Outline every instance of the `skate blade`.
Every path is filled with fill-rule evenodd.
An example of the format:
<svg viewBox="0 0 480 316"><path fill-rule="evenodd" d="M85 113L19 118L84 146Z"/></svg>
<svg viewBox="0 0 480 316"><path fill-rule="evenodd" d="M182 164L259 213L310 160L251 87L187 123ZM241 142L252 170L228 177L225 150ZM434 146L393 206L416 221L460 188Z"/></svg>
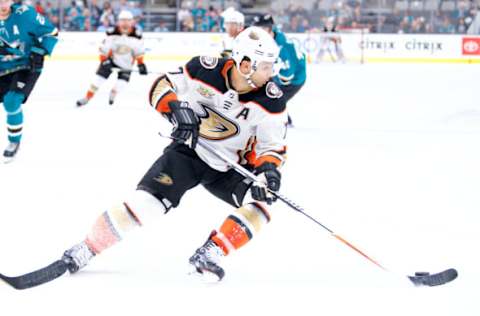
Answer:
<svg viewBox="0 0 480 316"><path fill-rule="evenodd" d="M4 164L8 164L14 161L16 157L15 156L13 157L3 157L3 160L2 160Z"/></svg>
<svg viewBox="0 0 480 316"><path fill-rule="evenodd" d="M216 284L220 281L219 277L215 274L209 271L203 270L205 271L198 271L195 267L191 266L191 270L188 273L188 275L194 278L200 282L202 283L209 284Z"/></svg>

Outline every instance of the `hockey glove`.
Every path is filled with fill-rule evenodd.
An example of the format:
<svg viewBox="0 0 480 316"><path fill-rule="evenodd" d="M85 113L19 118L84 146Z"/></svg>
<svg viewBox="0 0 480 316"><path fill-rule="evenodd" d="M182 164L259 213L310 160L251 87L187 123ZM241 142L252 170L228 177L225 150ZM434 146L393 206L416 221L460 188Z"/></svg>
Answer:
<svg viewBox="0 0 480 316"><path fill-rule="evenodd" d="M33 50L32 48L32 50L29 57L30 65L30 71L33 73L37 72L41 72L43 68L44 60L44 55L39 51L41 50Z"/></svg>
<svg viewBox="0 0 480 316"><path fill-rule="evenodd" d="M194 149L197 143L199 135L199 120L197 116L193 110L188 107L188 103L184 102L176 101L169 101L169 107L171 111L168 116L169 116L170 121L174 124L174 128L171 135L175 140L181 143L185 144L191 148Z"/></svg>
<svg viewBox="0 0 480 316"><path fill-rule="evenodd" d="M261 181L254 182L251 187L251 194L254 199L258 201L263 201L270 205L275 201L276 201L276 197L269 191L277 192L280 188L281 180L281 175L276 166L272 163L264 163L255 169L255 174L257 174Z"/></svg>
<svg viewBox="0 0 480 316"><path fill-rule="evenodd" d="M137 67L138 65L139 73L142 75L147 75L148 73L146 65L142 63L143 64L138 64Z"/></svg>

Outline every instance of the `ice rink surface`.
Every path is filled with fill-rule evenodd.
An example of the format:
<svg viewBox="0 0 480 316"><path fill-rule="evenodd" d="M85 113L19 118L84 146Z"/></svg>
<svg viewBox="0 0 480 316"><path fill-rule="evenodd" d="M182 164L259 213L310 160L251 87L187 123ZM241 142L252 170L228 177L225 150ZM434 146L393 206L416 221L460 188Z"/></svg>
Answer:
<svg viewBox="0 0 480 316"><path fill-rule="evenodd" d="M0 283L0 315L272 315L402 315L479 315L478 288L480 281L479 243L480 207L480 107L478 96L479 65L415 65L405 64L339 65L310 65L308 83L288 107L296 126L288 131L289 157L283 172L282 192L303 206L309 214L395 272L384 272L333 238L319 226L280 203L271 208L272 221L251 243L225 260L226 277L221 284L204 284L188 275L187 259L223 221L232 209L199 187L187 193L179 207L95 259L86 269L74 276L66 275L48 284L27 291L16 291ZM147 94L155 75L141 76L133 73L131 82L113 107L107 104L111 79L85 108L75 108L75 101L84 95L94 74L96 62L49 62L25 109L24 139L17 161L0 167L0 272L9 275L21 274L41 267L60 257L64 250L83 239L97 216L113 203L120 202L131 191L168 142L157 135L159 130L168 131L169 125L147 105ZM435 288L413 288L404 276L419 271L437 272L450 267L458 268L459 278L450 284ZM6 145L5 116L3 110L0 119L0 148ZM176 64L149 62L150 71L173 69Z"/></svg>

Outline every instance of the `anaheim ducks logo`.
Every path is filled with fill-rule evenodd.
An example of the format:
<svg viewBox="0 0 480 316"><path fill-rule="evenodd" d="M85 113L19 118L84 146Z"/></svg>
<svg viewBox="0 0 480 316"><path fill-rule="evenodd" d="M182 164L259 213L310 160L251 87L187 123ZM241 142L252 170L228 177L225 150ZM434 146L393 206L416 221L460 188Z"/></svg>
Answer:
<svg viewBox="0 0 480 316"><path fill-rule="evenodd" d="M126 55L131 53L132 51L132 50L129 46L125 45L120 45L115 49L115 53L121 55Z"/></svg>
<svg viewBox="0 0 480 316"><path fill-rule="evenodd" d="M160 173L157 177L154 178L154 180L164 185L165 185L169 186L173 184L173 182L172 178L168 175L164 173Z"/></svg>
<svg viewBox="0 0 480 316"><path fill-rule="evenodd" d="M199 135L203 137L210 140L223 140L234 136L239 133L239 127L233 122L223 116L204 104L200 104L203 110L204 114L199 115L201 122L200 126Z"/></svg>

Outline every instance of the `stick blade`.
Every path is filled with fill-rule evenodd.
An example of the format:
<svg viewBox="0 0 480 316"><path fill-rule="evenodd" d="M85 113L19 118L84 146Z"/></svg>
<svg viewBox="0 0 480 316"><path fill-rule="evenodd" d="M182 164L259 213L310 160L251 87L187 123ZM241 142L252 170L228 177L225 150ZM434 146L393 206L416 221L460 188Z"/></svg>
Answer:
<svg viewBox="0 0 480 316"><path fill-rule="evenodd" d="M0 279L4 281L11 286L19 290L26 289L40 285L51 281L63 275L67 270L67 265L63 260L58 260L53 263L41 269L22 275L14 277L10 277L0 274Z"/></svg>
<svg viewBox="0 0 480 316"><path fill-rule="evenodd" d="M437 286L445 284L450 282L456 279L458 275L458 273L456 269L451 268L441 272L435 274L431 274L427 272L418 272L413 276L408 276L409 280L416 286Z"/></svg>

